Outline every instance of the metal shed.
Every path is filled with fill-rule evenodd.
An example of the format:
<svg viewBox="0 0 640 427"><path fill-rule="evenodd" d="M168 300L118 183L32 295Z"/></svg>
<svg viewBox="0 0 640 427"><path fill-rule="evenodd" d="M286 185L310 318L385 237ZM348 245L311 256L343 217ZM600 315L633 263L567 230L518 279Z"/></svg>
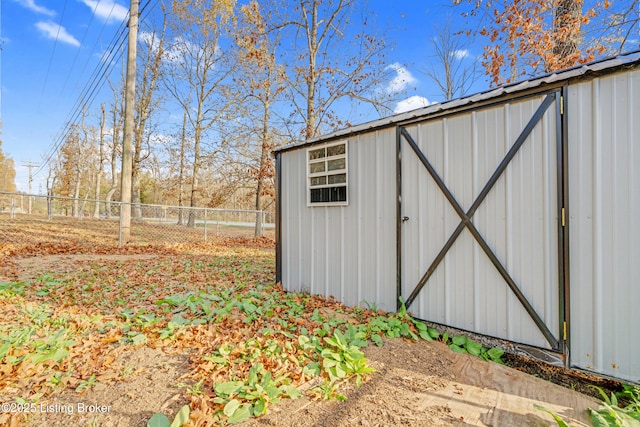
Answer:
<svg viewBox="0 0 640 427"><path fill-rule="evenodd" d="M304 143L288 145L276 151L277 201L277 279L288 290L333 296L347 305L373 305L386 310L396 310L401 296L414 317L443 325L536 348L561 356L566 365L640 383L640 85L640 52L635 52L345 129Z"/></svg>

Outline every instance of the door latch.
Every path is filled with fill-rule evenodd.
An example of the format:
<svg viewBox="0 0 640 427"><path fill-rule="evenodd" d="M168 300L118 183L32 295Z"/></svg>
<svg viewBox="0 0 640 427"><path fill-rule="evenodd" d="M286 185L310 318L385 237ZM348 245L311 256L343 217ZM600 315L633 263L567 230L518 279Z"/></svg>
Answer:
<svg viewBox="0 0 640 427"><path fill-rule="evenodd" d="M402 218L402 222L405 222L409 220L410 218L407 216L403 216Z"/></svg>

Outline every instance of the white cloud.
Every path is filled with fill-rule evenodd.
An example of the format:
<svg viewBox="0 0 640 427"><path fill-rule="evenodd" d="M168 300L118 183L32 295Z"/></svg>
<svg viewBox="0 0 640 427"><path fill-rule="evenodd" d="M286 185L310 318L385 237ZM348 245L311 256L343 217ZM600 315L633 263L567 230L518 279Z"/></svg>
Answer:
<svg viewBox="0 0 640 427"><path fill-rule="evenodd" d="M417 82L417 81L407 69L403 66L398 63L394 63L386 67L386 69L391 69L396 72L396 76L391 80L386 88L387 92L392 94L401 92L411 85Z"/></svg>
<svg viewBox="0 0 640 427"><path fill-rule="evenodd" d="M394 109L394 114L397 114L416 109L428 106L431 104L427 98L419 96L413 96L397 103Z"/></svg>
<svg viewBox="0 0 640 427"><path fill-rule="evenodd" d="M455 58L460 60L466 58L470 56L469 50L467 49L463 49L459 50L456 50L451 53L451 55Z"/></svg>
<svg viewBox="0 0 640 427"><path fill-rule="evenodd" d="M138 38L141 42L145 44L149 47L155 52L159 48L160 44L160 39L156 33L143 31L139 33Z"/></svg>
<svg viewBox="0 0 640 427"><path fill-rule="evenodd" d="M100 1L92 0L82 0L80 1L90 8L94 12L96 16L110 23L113 22L119 23L126 19L129 10L127 7L123 6L112 0L104 0Z"/></svg>
<svg viewBox="0 0 640 427"><path fill-rule="evenodd" d="M151 32L144 31L140 32L138 38L143 42L149 45L154 46L156 45L156 41L157 37L156 37L155 33Z"/></svg>
<svg viewBox="0 0 640 427"><path fill-rule="evenodd" d="M72 45L78 47L80 46L80 42L77 39L67 32L65 28L57 24L50 22L39 22L35 24L38 29L48 38Z"/></svg>
<svg viewBox="0 0 640 427"><path fill-rule="evenodd" d="M166 49L164 55L164 60L171 62L178 62L182 60L188 56L196 57L200 56L201 48L187 40L179 36L173 39L172 43Z"/></svg>
<svg viewBox="0 0 640 427"><path fill-rule="evenodd" d="M56 15L55 11L53 11L44 7L37 5L34 0L14 0L19 4L24 7L34 12L48 16L52 17Z"/></svg>

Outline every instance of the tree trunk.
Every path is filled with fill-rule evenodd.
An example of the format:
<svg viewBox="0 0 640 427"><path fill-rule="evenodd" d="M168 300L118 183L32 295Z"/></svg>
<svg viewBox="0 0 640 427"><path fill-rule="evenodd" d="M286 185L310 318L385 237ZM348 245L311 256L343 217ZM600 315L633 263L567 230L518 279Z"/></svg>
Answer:
<svg viewBox="0 0 640 427"><path fill-rule="evenodd" d="M139 164L134 159L134 166L132 173L132 193L131 197L132 201L132 210L133 208L132 216L134 219L141 220L142 218L142 212L140 204L141 202L141 197L140 180L141 182Z"/></svg>
<svg viewBox="0 0 640 427"><path fill-rule="evenodd" d="M183 202L184 180L185 165L184 162L185 158L186 136L187 115L184 111L183 118L183 122L181 138L180 158L179 167L178 190L178 225L182 225L184 221L182 208L184 201Z"/></svg>
<svg viewBox="0 0 640 427"><path fill-rule="evenodd" d="M190 208L187 226L190 227L195 227L195 209L197 202L197 195L199 182L198 177L200 161L200 147L201 131L198 125L196 128L194 142L194 159L192 171L192 185L190 201Z"/></svg>
<svg viewBox="0 0 640 427"><path fill-rule="evenodd" d="M105 197L106 201L105 205L106 215L107 219L111 219L112 213L112 207L111 202L113 199L113 194L114 196L116 189L117 191L117 186L110 188Z"/></svg>
<svg viewBox="0 0 640 427"><path fill-rule="evenodd" d="M262 177L259 176L256 191L256 199L255 203L256 215L255 227L254 236L257 237L261 237L263 234L263 229L261 207L262 209L261 202L261 195L263 184Z"/></svg>
<svg viewBox="0 0 640 427"><path fill-rule="evenodd" d="M47 195L47 216L50 221L53 216L52 204L53 190L55 184L56 178L52 168L50 168L46 181Z"/></svg>
<svg viewBox="0 0 640 427"><path fill-rule="evenodd" d="M584 0L559 0L554 13L554 41L553 54L563 66L569 66L574 64L563 61L570 58L579 52L581 20L583 10Z"/></svg>
<svg viewBox="0 0 640 427"><path fill-rule="evenodd" d="M110 162L111 164L111 175L110 186L105 197L106 201L105 207L107 220L112 218L112 206L111 202L118 187L118 173L117 166L118 148L120 145L120 134L119 129L123 129L123 123L124 117L122 113L123 109L121 105L122 101L120 97L120 92L114 89L113 91L114 97L114 103L111 112L112 141Z"/></svg>
<svg viewBox="0 0 640 427"><path fill-rule="evenodd" d="M100 189L103 171L104 153L104 141L106 118L106 114L104 104L101 104L101 110L102 116L100 124L99 155L99 164L96 179L96 183L94 197L94 207L93 218L99 218L100 214L100 206L97 201L100 197Z"/></svg>
<svg viewBox="0 0 640 427"><path fill-rule="evenodd" d="M73 199L72 216L78 218L79 218L79 203L80 187L81 183L80 182L80 178L79 173L76 179L76 180L74 188Z"/></svg>
<svg viewBox="0 0 640 427"><path fill-rule="evenodd" d="M134 137L132 165L132 185L131 183L132 190L131 194L132 208L132 219L142 220L142 212L140 204L141 202L141 191L140 187L141 183L141 169L142 157L141 153L142 147L142 140L145 123L144 119L138 118L139 122L135 126L133 133ZM144 115L144 112L139 113Z"/></svg>
<svg viewBox="0 0 640 427"><path fill-rule="evenodd" d="M261 194L262 196L264 175L266 167L267 157L269 154L269 149L270 145L268 140L269 136L269 118L270 112L268 103L265 104L263 119L263 125L261 139L261 150L258 174L255 203L256 217L255 230L254 234L257 238L263 235L262 213Z"/></svg>
<svg viewBox="0 0 640 427"><path fill-rule="evenodd" d="M317 115L315 103L316 79L316 75L317 71L316 66L316 57L318 49L317 41L318 33L318 25L317 16L318 2L313 0L312 5L312 21L309 30L308 49L309 47L309 68L307 78L307 118L305 136L306 139L312 139L315 135L315 130L317 119Z"/></svg>
<svg viewBox="0 0 640 427"><path fill-rule="evenodd" d="M95 218L99 218L100 216L100 204L98 201L100 197L100 190L102 174L102 171L98 171L96 179L96 185L95 187L96 189L94 197L95 202L94 203L94 208L93 217Z"/></svg>
<svg viewBox="0 0 640 427"><path fill-rule="evenodd" d="M82 204L79 209L79 216L78 216L81 220L84 216L84 212L90 191L88 188L83 199Z"/></svg>
<svg viewBox="0 0 640 427"><path fill-rule="evenodd" d="M112 215L112 209L111 202L116 191L118 187L117 170L117 151L115 141L114 146L112 154L111 163L111 185L105 197L106 201L106 216L109 220Z"/></svg>

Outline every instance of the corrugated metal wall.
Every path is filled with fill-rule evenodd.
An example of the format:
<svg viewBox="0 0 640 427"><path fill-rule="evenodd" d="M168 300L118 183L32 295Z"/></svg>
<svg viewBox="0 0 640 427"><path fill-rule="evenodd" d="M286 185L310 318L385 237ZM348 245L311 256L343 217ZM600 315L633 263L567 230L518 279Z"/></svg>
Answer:
<svg viewBox="0 0 640 427"><path fill-rule="evenodd" d="M473 223L519 286L525 296L556 337L560 326L557 221L556 146L556 111L552 104L472 218ZM549 348L549 344L469 231L465 228L409 309L419 318L512 341ZM406 128L466 213L487 182L542 102L543 96L417 124ZM405 300L462 220L406 143L402 149L402 214L411 218L403 224L402 275L402 292Z"/></svg>
<svg viewBox="0 0 640 427"><path fill-rule="evenodd" d="M568 95L570 195L571 333L571 360L575 366L633 381L640 381L640 70L631 71L599 78L570 86Z"/></svg>
<svg viewBox="0 0 640 427"><path fill-rule="evenodd" d="M633 381L640 380L640 183L640 69L634 68L600 76L581 75L579 70L569 70L583 80L567 80L566 98L570 276L569 359L570 365ZM281 239L281 279L287 289L334 296L349 306L373 303L386 310L396 309L396 128L382 121L379 128L349 138L349 206L340 207L306 207L306 148L281 151L280 201ZM474 224L555 337L562 331L562 296L559 259L556 139L557 118L553 104L473 217ZM551 347L469 232L464 230L409 309L418 317L467 330L545 348ZM466 211L545 95L516 100L511 93L496 105L408 125L406 130L433 164L462 207ZM461 220L406 143L402 145L402 215L411 218L402 224L402 295L407 297Z"/></svg>
<svg viewBox="0 0 640 427"><path fill-rule="evenodd" d="M306 206L306 148L282 153L281 177L282 281L286 289L334 297L350 306L374 304L383 309L393 311L396 307L396 214L395 129L388 129L348 138L349 206L311 207Z"/></svg>

